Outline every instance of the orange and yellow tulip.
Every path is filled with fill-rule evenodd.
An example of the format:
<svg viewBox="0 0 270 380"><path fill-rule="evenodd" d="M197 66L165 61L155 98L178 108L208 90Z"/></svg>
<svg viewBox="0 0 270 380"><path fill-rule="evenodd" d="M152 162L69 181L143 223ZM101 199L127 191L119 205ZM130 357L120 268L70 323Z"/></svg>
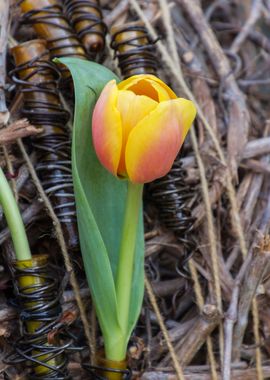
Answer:
<svg viewBox="0 0 270 380"><path fill-rule="evenodd" d="M141 184L149 182L166 175L170 169L179 151L196 114L195 107L191 101L177 97L173 91L162 81L155 76L142 74L131 77L117 84L115 80L111 80L104 88L96 104L93 115L92 123L93 143L98 157L103 166L113 174L121 178L128 178L131 182Z"/></svg>

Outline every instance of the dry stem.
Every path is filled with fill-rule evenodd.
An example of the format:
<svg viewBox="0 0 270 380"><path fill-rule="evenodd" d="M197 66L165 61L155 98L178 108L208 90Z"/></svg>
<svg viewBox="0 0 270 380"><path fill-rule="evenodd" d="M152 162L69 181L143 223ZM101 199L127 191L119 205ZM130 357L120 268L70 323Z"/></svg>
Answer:
<svg viewBox="0 0 270 380"><path fill-rule="evenodd" d="M15 143L17 139L35 135L42 133L42 129L40 128L35 127L29 123L27 119L21 119L17 121L0 130L0 145L4 145L8 144Z"/></svg>
<svg viewBox="0 0 270 380"><path fill-rule="evenodd" d="M182 369L177 358L175 351L171 342L161 314L154 294L151 285L148 280L149 279L145 278L145 284L147 293L152 306L156 315L158 319L159 324L165 340L172 359L175 370L177 374L177 379L180 380L185 380Z"/></svg>
<svg viewBox="0 0 270 380"><path fill-rule="evenodd" d="M233 360L238 361L240 358L240 351L246 328L248 321L248 315L257 289L259 285L266 267L266 265L270 250L269 237L267 237L260 243L259 247L255 247L254 252L254 256L248 269L245 275L244 281L241 287L241 291L239 299L238 314L237 322L235 328L233 338L233 346L232 354ZM254 324L254 330L255 342L259 344L260 340L258 330L259 324L258 319L255 319ZM257 302L253 303L253 308L257 308ZM260 378L260 372L257 377ZM258 316L258 309L256 314ZM259 356L258 360L261 360ZM262 366L258 366L259 369Z"/></svg>
<svg viewBox="0 0 270 380"><path fill-rule="evenodd" d="M5 87L6 65L6 49L8 37L9 23L9 0L2 0L0 4L0 126L7 123L9 117L9 113L6 106L5 95Z"/></svg>

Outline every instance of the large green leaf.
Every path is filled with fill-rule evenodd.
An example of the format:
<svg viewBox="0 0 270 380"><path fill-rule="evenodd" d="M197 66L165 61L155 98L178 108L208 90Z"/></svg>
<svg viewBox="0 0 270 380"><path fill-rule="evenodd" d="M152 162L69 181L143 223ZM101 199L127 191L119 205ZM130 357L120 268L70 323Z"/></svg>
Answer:
<svg viewBox="0 0 270 380"><path fill-rule="evenodd" d="M127 181L117 179L101 166L97 158L92 144L91 123L93 109L100 92L108 81L112 79L119 80L113 73L104 67L95 63L73 58L63 58L58 60L68 67L73 77L75 92L75 110L72 147L72 169L80 240L85 269L95 305L99 321L104 335L123 334L128 338L137 320L141 306L143 294L143 269L144 247L142 212L141 213L137 237L135 262L132 291L132 301L130 307L129 332L122 332L118 322L117 301L115 287L115 279L124 214L125 202L127 191Z"/></svg>

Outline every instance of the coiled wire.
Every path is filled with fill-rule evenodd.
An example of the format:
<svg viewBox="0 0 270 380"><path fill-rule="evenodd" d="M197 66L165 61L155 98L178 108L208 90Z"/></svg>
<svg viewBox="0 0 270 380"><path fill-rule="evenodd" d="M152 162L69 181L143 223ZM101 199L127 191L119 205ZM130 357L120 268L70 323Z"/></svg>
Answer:
<svg viewBox="0 0 270 380"><path fill-rule="evenodd" d="M32 140L32 145L36 150L38 155L36 169L46 193L50 198L56 213L62 225L68 248L72 250L78 249L78 237L76 219L75 203L72 180L71 163L71 144L66 125L69 118L69 114L62 106L58 90L58 82L60 77L60 73L54 64L50 62L48 52L46 49L46 42L42 40L33 40L18 46L11 50L17 64L16 68L9 73L13 81L18 87L24 98L24 104L22 110L22 115L26 117L34 125L43 128L43 132Z"/></svg>
<svg viewBox="0 0 270 380"><path fill-rule="evenodd" d="M35 258L32 263L26 262L25 266L21 264L16 265L15 276L15 286L16 296L19 302L20 312L20 317L22 328L22 337L14 343L13 352L5 358L5 362L14 365L24 363L30 372L28 380L47 380L51 379L66 380L70 380L71 378L68 373L66 351L73 350L71 338L68 342L60 343L58 331L61 326L61 313L59 285L55 275L48 264L48 256L44 255L40 255ZM54 337L49 340L49 336L55 328Z"/></svg>
<svg viewBox="0 0 270 380"><path fill-rule="evenodd" d="M195 220L187 203L194 197L194 191L190 186L186 184L186 174L181 165L180 157L177 157L170 171L166 176L151 183L148 187L148 191L151 198L154 201L158 208L161 221L169 230L173 231L177 239L183 247L184 251L184 259L178 267L177 269L182 275L186 276L188 269L186 264L196 250L196 243L191 234ZM182 267L185 271L181 270Z"/></svg>
<svg viewBox="0 0 270 380"><path fill-rule="evenodd" d="M91 374L91 379L94 380L107 380L106 374L117 375L119 375L118 374L122 376L122 380L131 380L132 378L132 372L129 368L127 369L118 369L105 367L101 366L97 366L85 364L83 364L83 368L88 372ZM105 373L105 375L101 375L100 373Z"/></svg>
<svg viewBox="0 0 270 380"><path fill-rule="evenodd" d="M82 59L86 59L86 53L80 42L65 17L63 7L59 1L55 0L21 0L18 3L23 13L20 22L24 24L33 26L39 38L45 39L48 43L48 48L50 52L51 58L58 57L64 57L71 56L78 57ZM65 71L66 75L69 72Z"/></svg>
<svg viewBox="0 0 270 380"><path fill-rule="evenodd" d="M142 25L138 23L129 23L128 25L119 27L112 28L111 35L112 41L111 46L115 51L115 56L118 60L118 64L123 77L127 78L133 75L142 74L151 74L156 75L157 67L157 59L154 44L149 35L146 28Z"/></svg>
<svg viewBox="0 0 270 380"><path fill-rule="evenodd" d="M84 47L89 56L93 57L104 49L105 43L105 36L107 29L105 24L102 20L102 13L100 5L98 0L64 0L65 9L67 18L70 22L76 32Z"/></svg>

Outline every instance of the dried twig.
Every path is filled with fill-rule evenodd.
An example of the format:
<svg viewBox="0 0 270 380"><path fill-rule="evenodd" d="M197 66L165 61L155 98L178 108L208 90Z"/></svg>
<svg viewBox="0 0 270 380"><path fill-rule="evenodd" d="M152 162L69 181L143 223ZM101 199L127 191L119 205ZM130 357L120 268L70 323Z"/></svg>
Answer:
<svg viewBox="0 0 270 380"><path fill-rule="evenodd" d="M35 135L42 133L42 129L40 128L35 127L29 123L27 119L22 119L17 121L7 126L9 127L1 129L0 130L0 145L15 143L17 139Z"/></svg>
<svg viewBox="0 0 270 380"><path fill-rule="evenodd" d="M257 298L253 298L252 303L253 324L253 330L255 343L256 347L255 351L256 363L256 372L257 380L263 380L265 379L263 371L262 360L261 350L260 348L261 344L259 326L259 316L258 305L256 299Z"/></svg>
<svg viewBox="0 0 270 380"><path fill-rule="evenodd" d="M263 162L251 159L250 160L244 161L241 165L242 168L249 169L257 173L261 173L266 174L270 173L270 164L268 163Z"/></svg>
<svg viewBox="0 0 270 380"><path fill-rule="evenodd" d="M266 153L270 153L270 137L265 137L258 139L249 141L246 146L243 153L243 159L253 158L254 157L258 155L263 155Z"/></svg>
<svg viewBox="0 0 270 380"><path fill-rule="evenodd" d="M178 359L170 339L161 314L155 297L150 283L149 282L146 277L145 282L146 290L152 306L155 312L158 319L161 330L163 334L169 351L172 359L175 370L177 374L177 379L180 380L185 380L181 366L179 363Z"/></svg>
<svg viewBox="0 0 270 380"><path fill-rule="evenodd" d="M0 126L7 123L9 117L9 113L6 106L5 95L5 86L6 64L6 48L8 39L9 21L9 0L1 0L0 5Z"/></svg>
<svg viewBox="0 0 270 380"><path fill-rule="evenodd" d="M253 298L257 289L259 285L264 272L266 268L265 266L270 256L270 240L269 235L260 242L259 247L255 247L253 254L253 258L250 264L248 269L245 274L245 278L242 286L239 298L238 314L233 337L233 346L232 357L234 361L238 361L240 358L240 351L248 321L248 317L249 311L251 307Z"/></svg>
<svg viewBox="0 0 270 380"><path fill-rule="evenodd" d="M224 332L225 341L224 354L222 374L222 380L231 380L231 364L232 346L232 342L233 328L236 321L237 315L237 310L241 280L244 274L243 270L240 277L238 273L238 278L236 279L234 288L232 293L231 302L228 310L225 315ZM247 266L248 261L246 260L243 265Z"/></svg>
<svg viewBox="0 0 270 380"><path fill-rule="evenodd" d="M250 10L250 14L240 32L236 37L233 42L230 48L230 51L235 54L238 52L241 46L247 37L250 31L258 20L260 16L262 9L262 0L253 0L252 5Z"/></svg>
<svg viewBox="0 0 270 380"><path fill-rule="evenodd" d="M121 0L113 10L106 16L104 20L107 26L111 26L118 18L118 17L123 15L123 14L128 8L128 4L129 0Z"/></svg>
<svg viewBox="0 0 270 380"><path fill-rule="evenodd" d="M203 307L201 314L197 317L196 321L192 327L181 340L177 342L175 346L175 350L179 359L180 363L182 367L186 367L191 361L195 355L199 350L213 330L217 327L221 320L221 316L217 308L213 305L208 304ZM170 361L170 357L168 354L160 363L159 367L167 367Z"/></svg>
<svg viewBox="0 0 270 380"><path fill-rule="evenodd" d="M199 2L195 1L191 2L187 0L178 0L179 4L184 8L192 22L193 27L195 28L201 40L218 75L224 88L228 105L228 131L227 135L229 162L234 177L237 177L237 163L239 163L242 157L243 151L247 142L248 133L250 125L249 113L248 111L244 94L240 90L234 77L228 60L208 23L205 18Z"/></svg>
<svg viewBox="0 0 270 380"><path fill-rule="evenodd" d="M175 374L171 372L165 371L151 371L143 373L141 380L178 380ZM233 369L231 375L230 380L253 380L257 379L256 374L257 376L256 369L249 368L247 369ZM203 371L198 368L192 373L192 371L188 371L188 367L184 372L185 378L187 380L212 380L211 374ZM263 379L269 378L270 374L270 367L265 365L262 369L263 375ZM222 374L218 373L219 379L221 379L221 375Z"/></svg>
<svg viewBox="0 0 270 380"><path fill-rule="evenodd" d="M204 304L204 298L203 300L202 290L199 281L198 273L193 259L189 259L189 267L192 279L194 282L194 287L196 298L197 303L201 312L202 312ZM212 380L216 380L218 379L216 366L217 368L216 361L214 355L213 345L212 340L210 335L208 335L206 339L208 354L209 359L211 366L211 370Z"/></svg>

